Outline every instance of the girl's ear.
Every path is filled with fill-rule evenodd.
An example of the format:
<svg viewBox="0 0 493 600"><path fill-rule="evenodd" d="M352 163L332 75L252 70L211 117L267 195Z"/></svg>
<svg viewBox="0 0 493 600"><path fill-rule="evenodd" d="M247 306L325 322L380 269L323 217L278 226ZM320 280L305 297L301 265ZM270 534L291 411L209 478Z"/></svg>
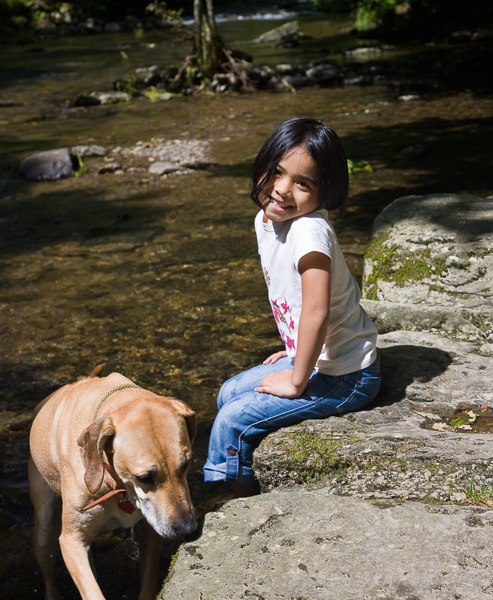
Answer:
<svg viewBox="0 0 493 600"><path fill-rule="evenodd" d="M100 488L103 482L105 469L103 459L103 454L105 446L109 439L115 435L115 429L109 417L105 417L92 424L83 431L77 440L81 453L85 469L84 480L88 489L91 494L95 494Z"/></svg>

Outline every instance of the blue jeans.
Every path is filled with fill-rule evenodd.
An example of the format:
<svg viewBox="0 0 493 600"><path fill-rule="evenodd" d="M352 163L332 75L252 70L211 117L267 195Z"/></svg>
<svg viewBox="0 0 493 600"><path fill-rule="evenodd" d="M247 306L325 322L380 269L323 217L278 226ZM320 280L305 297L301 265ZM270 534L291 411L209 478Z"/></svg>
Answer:
<svg viewBox="0 0 493 600"><path fill-rule="evenodd" d="M298 398L290 399L253 391L268 373L291 369L289 360L286 356L273 364L259 365L237 375L225 382L220 390L217 402L219 411L216 417L210 436L208 457L204 467L204 481L237 481L244 485L253 485L255 481L252 465L254 450L267 434L281 427L289 426L308 419L320 419L359 410L374 400L379 390L381 378L378 358L366 369L340 376L329 376L314 371L303 394Z"/></svg>

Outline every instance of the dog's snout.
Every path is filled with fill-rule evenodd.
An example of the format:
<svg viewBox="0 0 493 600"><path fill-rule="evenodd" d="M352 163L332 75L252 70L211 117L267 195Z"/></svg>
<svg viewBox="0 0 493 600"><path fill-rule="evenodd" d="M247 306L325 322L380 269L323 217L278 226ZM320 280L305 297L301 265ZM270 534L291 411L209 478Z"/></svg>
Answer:
<svg viewBox="0 0 493 600"><path fill-rule="evenodd" d="M175 532L176 537L180 538L188 535L194 532L197 527L197 523L194 516L192 514L187 518L185 518L175 523L173 528Z"/></svg>

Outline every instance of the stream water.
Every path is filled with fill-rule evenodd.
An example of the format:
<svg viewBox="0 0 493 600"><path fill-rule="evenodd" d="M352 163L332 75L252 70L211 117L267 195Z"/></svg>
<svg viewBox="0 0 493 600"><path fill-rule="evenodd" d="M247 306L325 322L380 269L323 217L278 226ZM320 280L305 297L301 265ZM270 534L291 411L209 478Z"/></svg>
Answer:
<svg viewBox="0 0 493 600"><path fill-rule="evenodd" d="M356 278L361 279L363 254L374 217L391 201L403 195L439 192L491 193L492 97L458 89L425 94L410 102L399 101L387 85L363 87L302 88L295 93L273 94L268 92L210 97L184 97L154 104L145 99L119 105L73 108L69 103L81 92L110 89L112 82L129 68L120 59L123 50L134 67L180 61L189 49L172 31L150 33L101 35L51 40L25 46L1 47L0 98L13 104L0 106L1 145L0 150L0 339L1 349L0 444L1 452L0 525L3 531L0 546L1 597L5 600L42 596L42 586L30 550L32 514L27 492L28 434L33 406L54 389L89 373L96 364L107 362L106 372L119 371L150 390L184 399L198 414L199 432L190 479L196 504L208 507L221 492L203 489L200 469L205 457L208 433L215 414L215 396L223 379L258 362L280 346L257 257L253 220L256 210L248 195L248 175L253 157L266 136L281 119L303 115L321 118L338 132L351 159L370 161L373 171L352 176L350 209L336 228L349 265ZM31 184L17 178L18 161L35 151L91 143L113 148L156 138L209 141L213 163L206 169L152 179L141 171L102 174L90 169L83 177ZM301 30L312 37L297 48L279 50L268 46L242 46L260 63L304 63L321 56L336 56L359 42L346 33L347 22L304 16ZM136 598L137 568L128 538L105 537L95 560L103 564L102 576L108 598ZM266 21L226 22L220 24L226 41L249 40L274 26ZM391 61L417 52L416 47L384 51L383 58ZM60 566L65 597L78 598L75 590ZM117 547L109 569L105 570L107 550ZM420 73L420 79L433 79L437 73Z"/></svg>

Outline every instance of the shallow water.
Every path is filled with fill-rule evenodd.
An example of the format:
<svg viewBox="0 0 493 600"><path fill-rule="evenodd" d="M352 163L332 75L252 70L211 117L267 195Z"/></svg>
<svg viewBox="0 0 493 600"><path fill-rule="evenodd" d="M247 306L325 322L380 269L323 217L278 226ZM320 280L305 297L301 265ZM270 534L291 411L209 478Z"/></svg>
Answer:
<svg viewBox="0 0 493 600"><path fill-rule="evenodd" d="M8 543L0 548L3 598L32 597L32 585L37 585L36 597L42 597L30 552L31 513L25 468L28 451L27 437L33 406L55 388L89 373L96 364L107 362L107 372L116 370L155 392L182 398L197 411L200 429L190 478L196 502L210 507L215 494L200 483L209 429L215 414L215 396L223 379L260 361L280 345L259 268L253 224L256 209L248 195L248 174L254 155L273 126L285 118L304 115L321 118L337 130L351 159L370 161L374 172L354 175L351 182L351 205L345 217L335 226L354 277L361 279L363 253L374 217L391 201L403 195L441 192L491 193L492 98L467 91L429 94L413 102L400 102L387 86L303 89L294 94L256 94L182 98L153 104L145 99L122 105L70 109L70 100L83 91L110 89L112 81L127 71L119 53L124 50L135 67L179 60L188 50L170 31L136 37L123 34L53 40L26 47L2 48L0 99L15 101L18 106L0 107L1 144L0 149L0 333L1 353L0 442L2 453L2 486L0 490L0 521ZM153 180L144 172L99 175L91 168L85 176L56 182L26 183L16 177L18 161L34 151L91 143L113 148L155 138L205 140L211 143L212 163L207 169ZM248 47L258 62L300 62L348 47L356 42L343 33L345 24L307 17L302 28L314 38L300 48L280 51L267 47ZM256 24L224 23L225 39L249 39L273 26L264 22ZM125 570L126 541L108 542L124 549L118 555ZM113 597L129 597L117 587ZM68 597L75 597L66 583Z"/></svg>

